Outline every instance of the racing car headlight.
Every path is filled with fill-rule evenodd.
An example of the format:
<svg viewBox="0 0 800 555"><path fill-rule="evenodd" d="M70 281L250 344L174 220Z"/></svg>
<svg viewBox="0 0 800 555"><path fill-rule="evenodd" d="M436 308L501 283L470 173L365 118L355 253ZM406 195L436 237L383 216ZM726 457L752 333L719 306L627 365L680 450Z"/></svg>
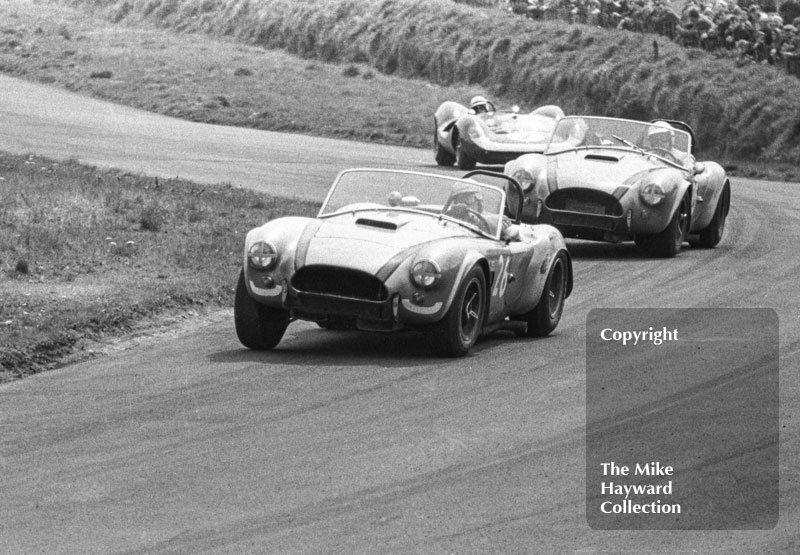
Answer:
<svg viewBox="0 0 800 555"><path fill-rule="evenodd" d="M273 244L267 241L257 241L251 245L248 251L248 261L253 268L260 270L267 270L274 266L278 259L278 255L277 250Z"/></svg>
<svg viewBox="0 0 800 555"><path fill-rule="evenodd" d="M485 133L483 129L480 125L471 125L467 131L468 136L472 139L479 139L485 136Z"/></svg>
<svg viewBox="0 0 800 555"><path fill-rule="evenodd" d="M415 261L411 269L411 278L413 283L419 287L426 289L434 288L441 279L441 270L439 266L436 262L426 259Z"/></svg>
<svg viewBox="0 0 800 555"><path fill-rule="evenodd" d="M512 174L512 177L517 180L520 184L522 188L523 192L528 192L533 189L536 184L535 177L531 175L528 171L524 170L518 170Z"/></svg>
<svg viewBox="0 0 800 555"><path fill-rule="evenodd" d="M640 197L643 203L650 206L654 206L660 203L665 199L666 195L663 188L657 184L648 184L640 189Z"/></svg>

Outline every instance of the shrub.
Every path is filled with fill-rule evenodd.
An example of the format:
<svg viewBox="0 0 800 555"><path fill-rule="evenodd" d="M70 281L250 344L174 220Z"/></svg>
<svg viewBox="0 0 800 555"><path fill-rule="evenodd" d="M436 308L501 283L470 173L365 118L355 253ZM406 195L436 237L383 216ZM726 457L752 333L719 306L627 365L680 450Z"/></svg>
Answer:
<svg viewBox="0 0 800 555"><path fill-rule="evenodd" d="M343 71L343 75L347 77L354 77L359 75L360 71L358 67L354 65L348 65Z"/></svg>

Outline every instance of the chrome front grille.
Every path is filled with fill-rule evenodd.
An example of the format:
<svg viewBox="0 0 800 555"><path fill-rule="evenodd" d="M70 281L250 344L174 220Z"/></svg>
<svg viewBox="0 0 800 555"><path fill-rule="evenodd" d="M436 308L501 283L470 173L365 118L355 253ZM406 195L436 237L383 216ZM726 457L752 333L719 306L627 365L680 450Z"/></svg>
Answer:
<svg viewBox="0 0 800 555"><path fill-rule="evenodd" d="M614 196L593 189L579 188L566 188L556 190L547 197L546 204L549 209L596 215L621 216L623 212L622 206Z"/></svg>

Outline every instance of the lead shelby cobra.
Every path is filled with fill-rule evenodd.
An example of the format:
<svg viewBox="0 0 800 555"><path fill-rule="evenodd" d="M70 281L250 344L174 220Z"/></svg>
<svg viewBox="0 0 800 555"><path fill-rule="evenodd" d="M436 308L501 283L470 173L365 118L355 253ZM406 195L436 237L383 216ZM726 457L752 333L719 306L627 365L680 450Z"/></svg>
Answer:
<svg viewBox="0 0 800 555"><path fill-rule="evenodd" d="M672 257L680 251L685 240L695 247L714 248L722 238L730 203L730 184L724 169L717 162L695 162L695 142L692 130L682 122L657 121L652 123L612 118L570 116L560 120L544 153L523 156L508 163L503 170L521 183L525 194L523 221L555 225L565 237L612 242L634 240L636 245L651 256Z"/></svg>
<svg viewBox="0 0 800 555"><path fill-rule="evenodd" d="M387 332L406 329L424 332L434 351L443 356L465 356L481 334L512 326L519 335L545 336L555 329L572 286L572 264L561 235L553 226L521 224L522 192L514 178L478 169L460 178L405 171L356 169L343 171L334 182L317 217L281 217L252 230L246 236L243 265L235 296L235 329L242 344L253 349L272 349L279 343L290 321L297 319L316 321L324 327ZM516 205L507 206L506 188L515 190Z"/></svg>
<svg viewBox="0 0 800 555"><path fill-rule="evenodd" d="M455 164L460 170L472 170L477 163L488 164L503 164L523 154L543 151L557 122L564 114L560 107L550 105L540 107L527 114L519 113L519 108L515 106L509 110L496 110L492 103L480 97L476 97L483 101L486 111L476 110L451 101L442 103L434 114L434 156L438 165L447 166Z"/></svg>

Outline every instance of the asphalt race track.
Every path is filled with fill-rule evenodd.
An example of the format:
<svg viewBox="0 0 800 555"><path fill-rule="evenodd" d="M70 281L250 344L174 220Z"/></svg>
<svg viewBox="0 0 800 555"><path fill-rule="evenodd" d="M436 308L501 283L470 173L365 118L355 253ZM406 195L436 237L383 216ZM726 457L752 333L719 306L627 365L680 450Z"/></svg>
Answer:
<svg viewBox="0 0 800 555"><path fill-rule="evenodd" d="M243 349L236 339L230 311L200 327L144 340L132 348L0 387L0 554L342 553L800 553L800 411L800 254L800 198L798 185L733 179L732 208L723 242L714 250L687 249L672 261L642 258L633 246L570 242L576 282L558 330L550 337L533 341L500 332L481 341L470 356L456 361L431 358L416 334L387 336L329 331L295 322L275 352L257 353ZM593 530L586 522L586 323L589 310L596 308L772 308L780 321L780 516L775 528L759 530ZM0 76L0 150L30 152L166 176L178 175L203 182L229 182L319 199L336 172L348 166L378 166L433 169L432 152L186 123L111 105ZM643 392L632 385L624 397L625 417L647 414L652 409ZM734 417L725 426L747 426Z"/></svg>

